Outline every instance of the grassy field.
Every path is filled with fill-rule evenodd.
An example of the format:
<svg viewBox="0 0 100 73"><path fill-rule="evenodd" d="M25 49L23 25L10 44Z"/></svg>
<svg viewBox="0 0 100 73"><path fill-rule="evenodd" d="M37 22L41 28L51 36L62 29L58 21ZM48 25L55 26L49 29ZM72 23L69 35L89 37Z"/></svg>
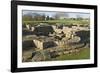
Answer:
<svg viewBox="0 0 100 73"><path fill-rule="evenodd" d="M44 23L55 24L56 23L68 25L69 24L83 24L81 25L85 24L89 24L89 21L83 20L74 20L68 19L64 19L62 20L53 20L41 21L23 21L23 24L33 24L33 25L37 23Z"/></svg>
<svg viewBox="0 0 100 73"><path fill-rule="evenodd" d="M79 53L70 55L62 55L56 58L58 60L75 60L88 59L90 58L90 49L89 48L86 48L82 49Z"/></svg>

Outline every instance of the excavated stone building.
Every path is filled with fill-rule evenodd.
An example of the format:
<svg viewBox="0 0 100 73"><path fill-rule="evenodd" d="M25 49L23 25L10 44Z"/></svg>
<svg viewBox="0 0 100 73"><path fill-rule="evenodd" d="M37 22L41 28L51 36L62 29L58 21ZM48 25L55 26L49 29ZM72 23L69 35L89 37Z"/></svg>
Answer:
<svg viewBox="0 0 100 73"><path fill-rule="evenodd" d="M63 44L69 43L72 42L79 42L81 39L81 37L76 34L76 33L80 34L78 33L83 33L79 31L89 31L89 29L85 27L76 26L72 26L70 27L64 26L61 28L59 28L55 25L50 25L52 26L48 25L41 25L33 27L31 27L27 25L27 29L32 28L32 32L31 30L32 34L36 35L37 38L34 38L30 41L33 41L30 43L32 43L37 47L35 48L42 49L52 47L59 46ZM87 34L89 34L88 32Z"/></svg>

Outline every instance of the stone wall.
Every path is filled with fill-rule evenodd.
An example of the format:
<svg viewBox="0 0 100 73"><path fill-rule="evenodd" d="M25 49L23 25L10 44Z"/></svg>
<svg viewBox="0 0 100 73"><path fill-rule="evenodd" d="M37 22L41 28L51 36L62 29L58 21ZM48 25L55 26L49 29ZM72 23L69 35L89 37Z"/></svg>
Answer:
<svg viewBox="0 0 100 73"><path fill-rule="evenodd" d="M34 38L33 42L35 43L36 47L42 50L43 48L43 42L42 41L36 40Z"/></svg>
<svg viewBox="0 0 100 73"><path fill-rule="evenodd" d="M36 47L33 41L31 40L27 40L22 42L23 48L25 50L26 50L32 47Z"/></svg>
<svg viewBox="0 0 100 73"><path fill-rule="evenodd" d="M48 33L53 33L54 31L52 27L50 26L43 25L45 26L40 25L42 26L36 26L34 29L33 33L38 36L44 35L42 36L48 36L50 34Z"/></svg>

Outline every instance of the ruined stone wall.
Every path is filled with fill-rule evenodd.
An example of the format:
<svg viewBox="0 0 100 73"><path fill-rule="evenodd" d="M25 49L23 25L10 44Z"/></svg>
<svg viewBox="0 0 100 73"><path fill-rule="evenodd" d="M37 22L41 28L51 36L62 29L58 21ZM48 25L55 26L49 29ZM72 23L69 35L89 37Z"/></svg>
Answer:
<svg viewBox="0 0 100 73"><path fill-rule="evenodd" d="M29 31L31 26L27 24L26 27Z"/></svg>
<svg viewBox="0 0 100 73"><path fill-rule="evenodd" d="M42 42L38 40L33 40L33 41L35 44L37 48L42 49L43 49L43 42Z"/></svg>
<svg viewBox="0 0 100 73"><path fill-rule="evenodd" d="M23 49L27 49L28 48L29 49L31 47L36 47L33 41L31 40L27 40L22 42L23 48Z"/></svg>

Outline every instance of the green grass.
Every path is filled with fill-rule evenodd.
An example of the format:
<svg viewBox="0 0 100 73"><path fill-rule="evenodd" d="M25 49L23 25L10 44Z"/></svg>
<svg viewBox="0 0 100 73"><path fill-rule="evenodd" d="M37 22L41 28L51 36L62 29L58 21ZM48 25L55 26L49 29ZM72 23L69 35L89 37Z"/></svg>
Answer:
<svg viewBox="0 0 100 73"><path fill-rule="evenodd" d="M85 24L89 24L89 21L83 20L76 20L66 19L68 20L64 19L62 20L53 20L41 21L23 21L24 24L33 24L33 25L37 23L46 23L53 24L58 23L67 25L70 24L83 24L81 25Z"/></svg>
<svg viewBox="0 0 100 73"><path fill-rule="evenodd" d="M90 49L89 48L86 48L82 49L79 53L70 55L65 54L67 55L62 55L56 58L58 60L75 60L88 59L90 58Z"/></svg>

